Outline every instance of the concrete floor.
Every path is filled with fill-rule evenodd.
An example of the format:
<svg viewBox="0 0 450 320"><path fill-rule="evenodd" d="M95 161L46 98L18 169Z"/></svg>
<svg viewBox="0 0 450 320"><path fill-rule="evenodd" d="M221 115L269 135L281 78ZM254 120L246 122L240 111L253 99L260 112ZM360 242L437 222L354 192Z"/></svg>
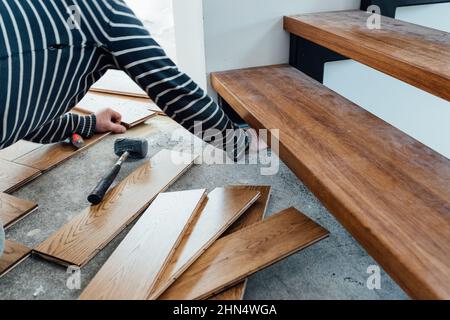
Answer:
<svg viewBox="0 0 450 320"><path fill-rule="evenodd" d="M331 234L329 238L251 277L249 281L245 299L408 299L403 291L382 271L381 290L369 290L366 286L368 266L377 264L336 221L293 173L283 163L276 176L260 176L261 165L212 165L203 164L195 166L172 186L169 191L197 188L212 188L234 184L261 184L274 186L267 216L291 206L295 207L329 230ZM44 175L15 193L16 196L38 202L40 209L8 230L6 237L32 247L44 240L87 206L86 196L102 175L114 162L113 143L116 137L112 136ZM0 279L0 299L76 299L81 291L67 289L66 282L69 276L64 268L37 258L29 258L15 269ZM172 131L178 127L166 117L159 117L148 121L150 131L137 128L127 135L146 133L151 146L150 157L163 148L171 149L190 145L190 135L184 134L179 137L172 137ZM81 290L85 287L121 241L129 229L127 229L95 257L81 272ZM141 164L138 162L126 164L119 178L123 179Z"/></svg>

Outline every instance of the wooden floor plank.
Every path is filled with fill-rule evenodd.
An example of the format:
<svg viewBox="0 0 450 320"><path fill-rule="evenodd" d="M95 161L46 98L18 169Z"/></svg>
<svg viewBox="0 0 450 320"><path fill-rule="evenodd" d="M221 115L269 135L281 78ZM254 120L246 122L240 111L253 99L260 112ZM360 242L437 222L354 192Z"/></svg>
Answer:
<svg viewBox="0 0 450 320"><path fill-rule="evenodd" d="M4 193L0 193L0 222L3 223L3 227L6 229L10 227L28 215L36 210L38 206L36 203L29 201L20 199L10 195Z"/></svg>
<svg viewBox="0 0 450 320"><path fill-rule="evenodd" d="M381 17L381 28L369 29L366 24L372 13L359 10L326 12L305 14L284 18L285 30L353 59L447 100L450 101L450 33L426 27L387 17Z"/></svg>
<svg viewBox="0 0 450 320"><path fill-rule="evenodd" d="M199 214L189 228L164 271L153 289L148 296L148 299L154 300L158 297L189 267L212 243L219 238L221 234L247 210L260 196L259 191L239 188L217 188L209 194L205 203Z"/></svg>
<svg viewBox="0 0 450 320"><path fill-rule="evenodd" d="M192 219L198 215L206 196L206 189L187 191L160 194L150 206L80 296L80 300L146 300L161 273L170 260L191 223Z"/></svg>
<svg viewBox="0 0 450 320"><path fill-rule="evenodd" d="M163 300L189 300L206 299L238 283L250 275L281 260L286 257L315 243L328 236L328 232L317 224L293 208L290 208L265 220L227 236L217 241L159 298Z"/></svg>
<svg viewBox="0 0 450 320"><path fill-rule="evenodd" d="M31 181L40 175L42 173L37 169L15 163L8 161L0 159L0 192L11 193L15 191L27 183Z"/></svg>
<svg viewBox="0 0 450 320"><path fill-rule="evenodd" d="M12 145L6 148L7 149L0 150L0 159L1 159L13 162L17 159L43 146L42 145L42 144L35 143L23 140L20 140Z"/></svg>
<svg viewBox="0 0 450 320"><path fill-rule="evenodd" d="M108 132L103 134L97 134L89 139L85 139L85 146L79 149L77 149L72 145L65 143L57 143L45 145L15 160L14 162L20 164L37 169L43 172L48 171L82 151L92 146L110 134Z"/></svg>
<svg viewBox="0 0 450 320"><path fill-rule="evenodd" d="M0 256L0 277L4 276L7 273L27 258L31 254L31 249L30 249L23 245L6 239L5 243L4 252L2 256Z"/></svg>
<svg viewBox="0 0 450 320"><path fill-rule="evenodd" d="M46 240L35 248L34 252L43 257L61 264L83 266L100 250L108 243L130 223L136 219L148 206L157 195L165 190L192 166L195 157L191 155L174 151L163 150L144 164L129 176L108 192L103 202L96 206L92 206L86 209Z"/></svg>
<svg viewBox="0 0 450 320"><path fill-rule="evenodd" d="M390 275L411 297L419 299L450 299L450 171L450 161L438 153L290 66L279 65L223 72L212 75L212 85L227 102L255 129L279 130L279 156L340 222L364 247Z"/></svg>
<svg viewBox="0 0 450 320"><path fill-rule="evenodd" d="M125 99L112 95L104 95L92 93L88 93L76 107L76 110L80 110L89 113L95 113L106 108L110 108L121 114L122 118L122 124L129 128L133 127L157 115L157 113L149 110L152 105L149 100L142 100L129 98Z"/></svg>
<svg viewBox="0 0 450 320"><path fill-rule="evenodd" d="M264 218L269 202L271 191L271 186L234 186L237 188L248 189L248 188L259 191L261 195L259 199L221 236L223 237L245 228L258 222ZM247 283L247 278L245 280L230 288L210 298L210 300L224 301L227 300L242 300L244 296Z"/></svg>

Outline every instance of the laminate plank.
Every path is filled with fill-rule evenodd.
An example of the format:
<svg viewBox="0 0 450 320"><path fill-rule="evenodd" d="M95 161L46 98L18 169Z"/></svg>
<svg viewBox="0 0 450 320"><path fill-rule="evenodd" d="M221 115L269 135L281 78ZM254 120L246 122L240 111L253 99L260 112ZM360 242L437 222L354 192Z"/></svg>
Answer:
<svg viewBox="0 0 450 320"><path fill-rule="evenodd" d="M271 186L233 186L236 188L251 189L259 191L261 195L259 199L224 233L221 237L224 237L254 224L260 221L264 218L269 202L271 191ZM234 286L210 298L210 300L222 301L229 300L242 300L244 296L247 284L247 279Z"/></svg>
<svg viewBox="0 0 450 320"><path fill-rule="evenodd" d="M44 172L51 170L63 162L69 159L75 155L99 142L111 133L105 133L103 134L97 134L89 139L85 139L85 144L81 149L77 149L70 144L61 142L62 143L57 143L45 145L15 160L16 163L37 169Z"/></svg>
<svg viewBox="0 0 450 320"><path fill-rule="evenodd" d="M327 231L294 208L289 208L263 221L257 223L218 240L161 296L160 300L189 300L206 299L240 282L248 276L269 266L327 237Z"/></svg>
<svg viewBox="0 0 450 320"><path fill-rule="evenodd" d="M381 17L381 29L368 29L367 22L372 13L357 10L349 11L325 12L299 15L284 18L284 27L288 31L362 63L442 98L450 102L450 33L417 25L387 17Z"/></svg>
<svg viewBox="0 0 450 320"><path fill-rule="evenodd" d="M133 97L141 97L148 98L147 93L143 90L126 74L122 71L116 70L108 70L106 74L91 87L91 91L110 93L119 95L123 95Z"/></svg>
<svg viewBox="0 0 450 320"><path fill-rule="evenodd" d="M39 206L35 203L30 201L20 199L4 193L0 193L0 220L4 228L6 229L10 227L36 210Z"/></svg>
<svg viewBox="0 0 450 320"><path fill-rule="evenodd" d="M317 82L290 66L281 65L232 71L214 74L212 80L213 86L226 101L255 129L279 129L279 156L343 225L411 297L421 299L450 299L450 184L450 163L448 159Z"/></svg>
<svg viewBox="0 0 450 320"><path fill-rule="evenodd" d="M142 97L135 97L131 96L123 95L119 93L112 93L90 90L85 97L85 99L91 98L96 104L100 104L108 108L113 100L117 104L124 105L128 105L131 103L134 105L141 106L146 109L154 112L160 115L165 115L161 108L156 105L148 96Z"/></svg>
<svg viewBox="0 0 450 320"><path fill-rule="evenodd" d="M206 196L206 189L160 194L150 206L80 296L80 300L145 300L150 293L161 273L170 260L191 223L192 219L197 215Z"/></svg>
<svg viewBox="0 0 450 320"><path fill-rule="evenodd" d="M7 273L27 258L31 254L31 249L30 249L23 245L9 240L5 241L4 253L0 257L0 277L4 276Z"/></svg>
<svg viewBox="0 0 450 320"><path fill-rule="evenodd" d="M40 175L42 175L40 171L34 168L12 162L0 159L0 192L11 193L15 191L27 183L31 181Z"/></svg>
<svg viewBox="0 0 450 320"><path fill-rule="evenodd" d="M92 93L88 93L79 103L76 107L76 110L80 110L87 113L95 113L106 108L111 108L122 115L122 123L125 127L130 128L135 126L157 115L157 113L149 110L150 105L149 100L137 99L125 99L110 95L101 95Z"/></svg>
<svg viewBox="0 0 450 320"><path fill-rule="evenodd" d="M182 240L161 276L147 297L149 299L154 300L159 296L190 266L213 242L219 238L221 234L249 208L261 195L258 191L239 188L219 188L214 190L209 194L206 201L199 214L188 229Z"/></svg>
<svg viewBox="0 0 450 320"><path fill-rule="evenodd" d="M0 159L1 159L13 162L18 158L27 154L43 146L40 144L27 141L23 140L20 140L7 148L2 150L0 150Z"/></svg>
<svg viewBox="0 0 450 320"><path fill-rule="evenodd" d="M119 233L142 213L156 197L159 193L164 191L191 167L195 159L194 155L173 151L163 150L151 159L146 161L143 165L109 191L101 204L87 208L67 224L35 248L34 252L46 259L65 265L72 265L83 266Z"/></svg>

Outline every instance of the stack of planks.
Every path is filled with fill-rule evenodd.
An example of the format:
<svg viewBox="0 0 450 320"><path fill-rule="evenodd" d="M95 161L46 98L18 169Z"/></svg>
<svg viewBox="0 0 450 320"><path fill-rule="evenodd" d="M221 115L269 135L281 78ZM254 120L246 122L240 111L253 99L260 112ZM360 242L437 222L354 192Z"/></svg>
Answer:
<svg viewBox="0 0 450 320"><path fill-rule="evenodd" d="M169 300L224 299L241 299L244 294L246 277L326 237L328 232L292 207L265 220L253 224L250 222L261 219L266 208L270 192L270 187L236 186L237 187L218 188L206 195L205 190L194 190L160 194L125 238L80 296L80 300ZM237 230L224 235L229 228ZM249 215L243 215L248 211Z"/></svg>
<svg viewBox="0 0 450 320"><path fill-rule="evenodd" d="M235 300L243 297L248 276L328 236L327 231L293 208L284 211L262 221L267 208L271 190L269 186L232 186L216 189L207 194L205 189L163 193L167 188L192 166L195 160L194 156L164 149L109 191L102 204L87 208L33 250L35 255L62 265L84 266L118 234L141 216L129 233L85 289L80 296L81 300L102 299L136 299L141 300L164 299L206 299Z"/></svg>

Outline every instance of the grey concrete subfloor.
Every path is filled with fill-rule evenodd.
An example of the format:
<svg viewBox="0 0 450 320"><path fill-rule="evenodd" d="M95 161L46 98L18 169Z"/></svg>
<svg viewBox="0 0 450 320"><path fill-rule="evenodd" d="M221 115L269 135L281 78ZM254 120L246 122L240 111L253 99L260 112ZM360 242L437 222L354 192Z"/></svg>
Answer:
<svg viewBox="0 0 450 320"><path fill-rule="evenodd" d="M261 165L214 165L203 164L195 166L172 186L169 191L185 190L195 188L212 188L234 184L257 184L272 185L273 189L267 216L289 207L294 206L329 230L331 234L329 238L289 258L250 277L245 297L247 299L408 299L403 291L382 271L381 290L369 290L366 286L368 266L377 264L343 228L292 172L283 163L275 176L261 176L260 171ZM7 231L7 238L20 242L31 247L35 246L44 240L87 206L86 196L102 175L116 160L112 150L115 137L112 136L44 175L15 193L16 196L38 202L40 209ZM15 269L0 279L0 299L76 299L81 291L69 289L65 284L69 276L64 268L38 258L29 258ZM173 137L172 133L178 127L166 117L159 117L149 121L150 131L137 129L128 133L130 135L146 132L151 146L150 157L163 148L172 149L180 145L185 146L191 145L190 135L184 133L179 137ZM90 262L81 272L81 290L86 286L127 233L129 227L115 239ZM123 179L141 164L138 162L125 164L119 179Z"/></svg>

